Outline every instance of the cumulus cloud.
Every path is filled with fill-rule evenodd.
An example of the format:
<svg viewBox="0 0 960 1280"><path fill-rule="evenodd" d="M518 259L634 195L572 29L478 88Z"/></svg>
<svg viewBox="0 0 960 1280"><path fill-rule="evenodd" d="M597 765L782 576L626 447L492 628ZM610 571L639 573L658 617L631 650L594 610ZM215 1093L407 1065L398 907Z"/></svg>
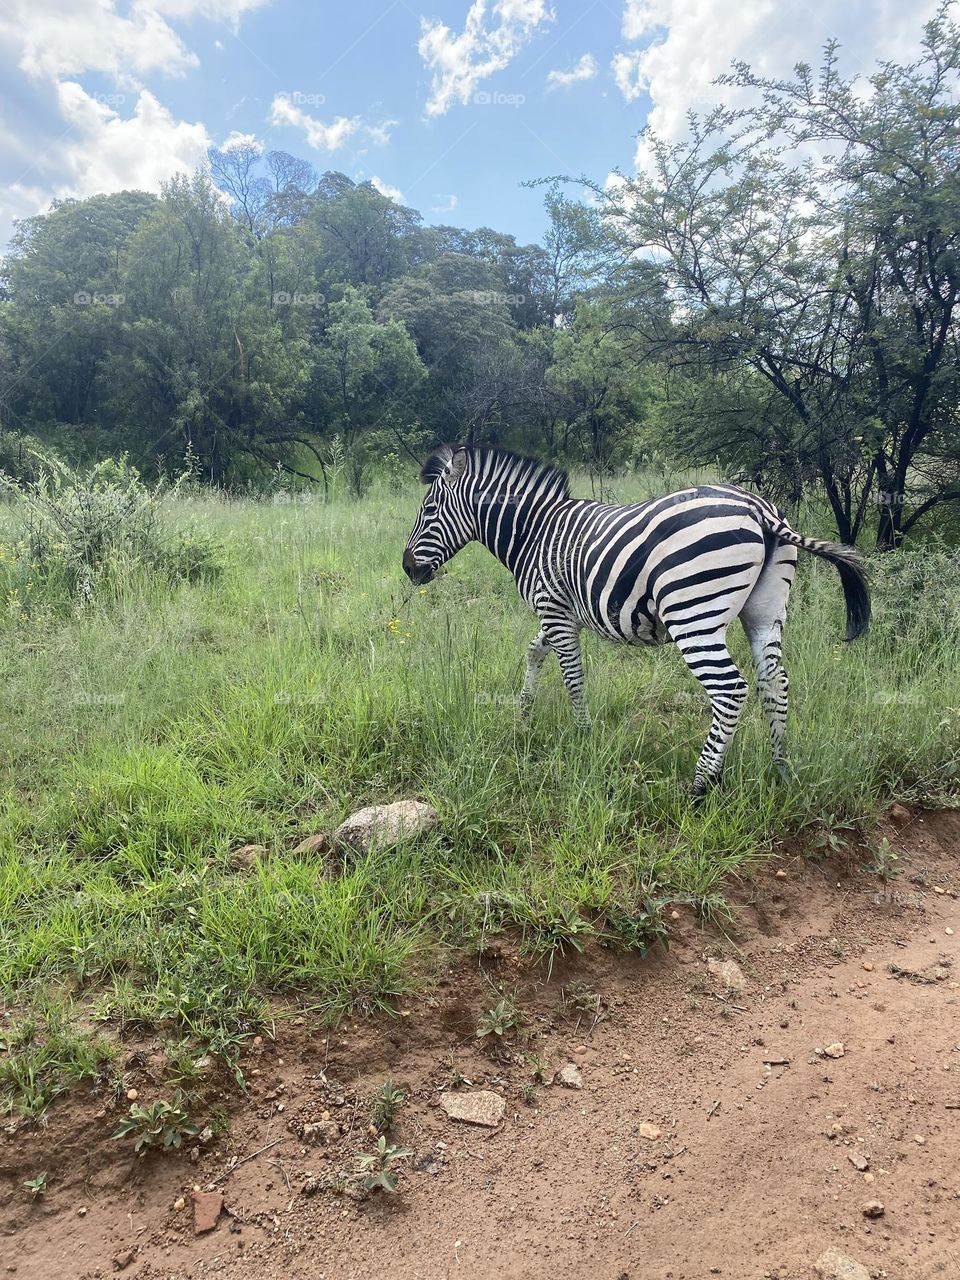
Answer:
<svg viewBox="0 0 960 1280"><path fill-rule="evenodd" d="M569 87L577 83L589 80L596 76L598 69L596 61L592 54L586 52L570 70L551 70L547 76L547 85L548 89Z"/></svg>
<svg viewBox="0 0 960 1280"><path fill-rule="evenodd" d="M170 23L198 18L236 25L244 14L270 0L92 0L6 0L0 7L0 63L22 77L14 90L14 99L35 98L43 105L29 114L37 135L29 139L33 152L21 159L15 147L0 144L0 162L9 176L4 185L7 194L0 209L0 243L13 218L42 210L54 196L80 196L129 188L155 189L176 171L191 171L205 162L210 139L203 124L178 120L143 83L150 74L183 75L200 65L197 57ZM102 75L113 85L104 93L90 94L78 80L87 72Z"/></svg>
<svg viewBox="0 0 960 1280"><path fill-rule="evenodd" d="M405 198L403 193L398 187L390 185L382 180L374 174L370 179L371 184L381 195L398 203L405 204Z"/></svg>
<svg viewBox="0 0 960 1280"><path fill-rule="evenodd" d="M622 15L621 31L627 41L644 43L642 48L619 51L610 66L617 84L628 102L647 92L653 104L647 121L656 133L669 138L684 135L687 110L737 98L735 90L714 86L715 77L729 70L733 59L748 61L757 73L774 77L789 76L798 60L815 63L825 41L834 36L842 43L841 60L845 74L870 74L879 58L910 59L918 50L922 24L937 9L937 0L922 0L910 6L899 0L850 0L841 7L832 0L783 0L777 4L720 4L715 0L626 0Z"/></svg>
<svg viewBox="0 0 960 1280"><path fill-rule="evenodd" d="M466 105L481 82L496 73L505 69L530 39L553 20L553 13L544 0L495 0L488 19L488 0L473 0L467 13L463 32L457 33L440 20L421 19L421 35L417 48L423 61L432 74L430 93L426 106L427 116L442 116L456 103Z"/></svg>
<svg viewBox="0 0 960 1280"><path fill-rule="evenodd" d="M619 53L614 56L611 65L614 80L627 102L632 102L641 95L646 87L643 65L647 51L634 51L627 53Z"/></svg>
<svg viewBox="0 0 960 1280"><path fill-rule="evenodd" d="M456 208L458 204L458 196L452 193L448 194L437 193L433 198L439 202L431 207L431 212L439 214L448 214L453 212Z"/></svg>
<svg viewBox="0 0 960 1280"><path fill-rule="evenodd" d="M397 124L397 120L386 120L378 124L367 124L358 116L337 116L327 124L305 110L286 95L281 94L274 97L270 110L269 121L272 125L296 127L302 130L309 145L317 150L334 151L343 147L353 138L368 140L377 145L383 145L390 140L392 127Z"/></svg>
<svg viewBox="0 0 960 1280"><path fill-rule="evenodd" d="M62 116L71 127L71 139L64 149L63 160L69 175L56 194L81 197L128 188L154 190L178 171L192 172L204 163L211 140L203 124L178 121L150 92L143 90L139 93L133 115L124 119L114 110L89 94L76 82L64 81L59 84L57 92Z"/></svg>

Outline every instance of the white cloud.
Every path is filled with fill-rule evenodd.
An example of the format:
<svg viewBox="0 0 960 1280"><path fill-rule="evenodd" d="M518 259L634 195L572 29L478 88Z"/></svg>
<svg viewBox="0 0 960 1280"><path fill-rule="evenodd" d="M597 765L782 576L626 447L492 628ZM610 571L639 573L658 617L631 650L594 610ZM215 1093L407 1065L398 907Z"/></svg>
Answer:
<svg viewBox="0 0 960 1280"><path fill-rule="evenodd" d="M495 0L488 23L487 0L474 0L467 12L463 31L458 34L440 20L421 19L421 35L417 48L423 61L432 74L430 94L426 106L427 116L442 116L457 102L466 106L479 84L489 76L505 69L528 41L554 18L545 0Z"/></svg>
<svg viewBox="0 0 960 1280"><path fill-rule="evenodd" d="M338 116L327 125L294 103L285 95L277 95L272 102L269 120L272 125L297 127L303 130L309 145L319 150L338 150L360 129L361 121L359 116L352 117Z"/></svg>
<svg viewBox="0 0 960 1280"><path fill-rule="evenodd" d="M617 53L610 64L615 82L628 103L641 96L647 86L643 68L646 50L627 53Z"/></svg>
<svg viewBox="0 0 960 1280"><path fill-rule="evenodd" d="M574 84L592 79L596 76L598 69L597 63L592 54L586 52L571 69L565 71L561 70L551 70L547 76L547 89L558 88L567 88Z"/></svg>
<svg viewBox="0 0 960 1280"><path fill-rule="evenodd" d="M62 115L71 127L71 140L65 145L62 160L68 175L56 194L81 197L129 188L155 191L178 170L190 173L205 162L210 139L204 124L179 121L149 92L144 89L139 93L133 115L125 119L107 105L91 96L77 83L65 80L58 85L57 94Z"/></svg>
<svg viewBox="0 0 960 1280"><path fill-rule="evenodd" d="M154 70L178 75L199 64L196 57L155 8L133 6L126 17L108 0L73 0L69 5L60 0L9 0L0 9L0 43L14 51L21 69L33 77L56 78L77 75L85 71L102 71L127 86L136 78Z"/></svg>
<svg viewBox="0 0 960 1280"><path fill-rule="evenodd" d="M431 207L431 212L439 214L445 214L452 213L456 208L458 204L458 196L452 193L445 195L438 192L434 197L439 203Z"/></svg>
<svg viewBox="0 0 960 1280"><path fill-rule="evenodd" d="M384 145L388 144L391 138L393 128L400 122L395 119L387 119L376 125L365 125L364 130L370 141L377 145Z"/></svg>
<svg viewBox="0 0 960 1280"><path fill-rule="evenodd" d="M848 0L842 7L833 0L781 0L777 3L720 4L715 0L626 0L621 27L626 40L646 42L643 48L617 54L612 64L615 80L629 102L647 91L653 103L648 122L655 132L666 137L679 137L685 133L687 110L737 100L736 91L712 85L717 76L729 70L733 59L748 61L758 74L787 78L798 60L816 65L824 43L833 36L841 42L841 64L845 74L870 74L879 58L909 61L918 51L923 22L935 13L937 0L909 4L902 0Z"/></svg>
<svg viewBox="0 0 960 1280"><path fill-rule="evenodd" d="M268 120L272 125L282 127L287 126L301 128L309 145L317 150L334 151L346 145L351 138L368 140L377 145L383 145L390 141L392 129L399 121L389 119L377 124L365 124L360 116L347 117L338 115L329 123L325 123L309 113L284 94L274 96Z"/></svg>
<svg viewBox="0 0 960 1280"><path fill-rule="evenodd" d="M370 178L371 185L383 196L400 204L405 204L405 199L404 194L400 189L385 182L375 175Z"/></svg>
<svg viewBox="0 0 960 1280"><path fill-rule="evenodd" d="M233 130L220 145L219 149L225 152L242 147L253 147L262 153L264 149L263 143L253 133L244 133Z"/></svg>

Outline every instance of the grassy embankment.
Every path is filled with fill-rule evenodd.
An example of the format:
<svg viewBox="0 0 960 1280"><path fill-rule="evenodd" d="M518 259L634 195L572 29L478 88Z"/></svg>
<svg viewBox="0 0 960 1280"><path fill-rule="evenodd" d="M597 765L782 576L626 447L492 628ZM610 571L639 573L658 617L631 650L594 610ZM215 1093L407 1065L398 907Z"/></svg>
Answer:
<svg viewBox="0 0 960 1280"><path fill-rule="evenodd" d="M633 651L585 641L593 732L575 731L555 665L547 666L530 726L518 723L514 700L533 623L506 572L478 548L467 549L435 583L409 595L398 563L420 491L353 502L271 504L198 496L176 498L165 518L199 525L223 545L221 576L178 586L133 568L71 618L45 605L44 584L13 563L17 505L0 506L0 594L7 594L0 650L0 985L9 1013L0 1027L0 1104L37 1114L66 1082L95 1072L111 1046L90 1033L91 1020L157 1028L171 1040L171 1059L186 1063L207 1047L232 1059L244 1036L268 1019L271 998L291 992L326 1014L381 1008L428 981L442 946L467 947L482 933L515 925L534 953L579 946L594 932L623 947L655 940L663 904L684 899L706 912L722 911L725 877L749 873L782 833L805 825L866 819L895 795L941 800L957 791L960 714L960 604L937 571L904 596L922 570L889 562L876 575L876 627L853 647L842 643L842 597L834 570L807 558L792 604L785 651L792 682L791 742L797 781L784 787L772 775L760 706L752 699L730 758L725 789L694 810L686 791L707 724L706 705L674 649ZM306 834L331 826L362 804L415 795L436 804L442 823L426 843L352 859L338 876L292 850ZM235 870L230 851L250 841L269 851L251 870ZM619 485L620 499L665 489L664 478Z"/></svg>

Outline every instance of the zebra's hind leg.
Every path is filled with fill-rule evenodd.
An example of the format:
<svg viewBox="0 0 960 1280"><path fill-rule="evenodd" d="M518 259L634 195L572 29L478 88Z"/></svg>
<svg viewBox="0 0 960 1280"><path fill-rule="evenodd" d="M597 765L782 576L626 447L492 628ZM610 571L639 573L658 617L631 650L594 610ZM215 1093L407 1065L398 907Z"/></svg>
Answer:
<svg viewBox="0 0 960 1280"><path fill-rule="evenodd" d="M773 763L784 781L790 777L785 743L789 682L782 660L781 642L788 601L797 559L796 548L782 544L775 552L741 611L740 618L750 645L758 677L758 687L769 726Z"/></svg>
<svg viewBox="0 0 960 1280"><path fill-rule="evenodd" d="M549 652L545 631L541 628L537 635L528 647L526 658L525 678L519 701L520 716L528 715L533 701L537 679L541 668Z"/></svg>
<svg viewBox="0 0 960 1280"><path fill-rule="evenodd" d="M707 634L697 634L689 638L675 637L686 663L709 697L712 713L711 727L697 762L691 792L695 799L702 797L709 787L719 782L727 749L735 731L746 699L748 688L745 680L734 663L726 645L726 624L721 629Z"/></svg>

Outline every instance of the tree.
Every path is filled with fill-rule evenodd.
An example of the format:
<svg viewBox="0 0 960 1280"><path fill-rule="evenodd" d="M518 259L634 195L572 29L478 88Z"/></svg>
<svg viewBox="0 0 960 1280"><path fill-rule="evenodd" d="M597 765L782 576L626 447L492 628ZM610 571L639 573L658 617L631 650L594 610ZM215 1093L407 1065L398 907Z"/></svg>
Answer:
<svg viewBox="0 0 960 1280"><path fill-rule="evenodd" d="M361 291L348 286L341 301L330 306L330 322L321 348L317 351L314 373L314 398L326 435L339 434L345 446L352 488L359 494L363 492L374 450L383 447L384 437L390 436L406 448L404 428L416 421L415 393L427 374L413 340L400 320L391 319L378 323Z"/></svg>
<svg viewBox="0 0 960 1280"><path fill-rule="evenodd" d="M960 150L958 86L960 34L944 8L925 28L923 56L911 66L885 62L869 79L869 93L839 75L837 45L829 43L819 76L801 63L793 81L764 80L739 63L726 81L758 93L759 106L692 119L690 139L672 145L649 135L650 171L623 182L609 195L606 213L633 270L641 253L645 271L655 264L673 308L671 322L648 334L676 367L740 378L751 370L753 399L764 420L760 440L766 466L787 487L813 473L826 493L842 540L855 542L879 504L878 546L892 548L930 509L960 496L960 470L944 444L960 389L957 306L960 295ZM732 414L727 435L717 423L708 434L712 447L722 435L728 451L737 450L740 426Z"/></svg>
<svg viewBox="0 0 960 1280"><path fill-rule="evenodd" d="M649 377L624 342L610 302L602 299L579 299L572 323L554 332L552 362L546 373L546 394L554 416L553 451L586 461L594 472L604 475L623 463L636 444L639 430L651 392Z"/></svg>

